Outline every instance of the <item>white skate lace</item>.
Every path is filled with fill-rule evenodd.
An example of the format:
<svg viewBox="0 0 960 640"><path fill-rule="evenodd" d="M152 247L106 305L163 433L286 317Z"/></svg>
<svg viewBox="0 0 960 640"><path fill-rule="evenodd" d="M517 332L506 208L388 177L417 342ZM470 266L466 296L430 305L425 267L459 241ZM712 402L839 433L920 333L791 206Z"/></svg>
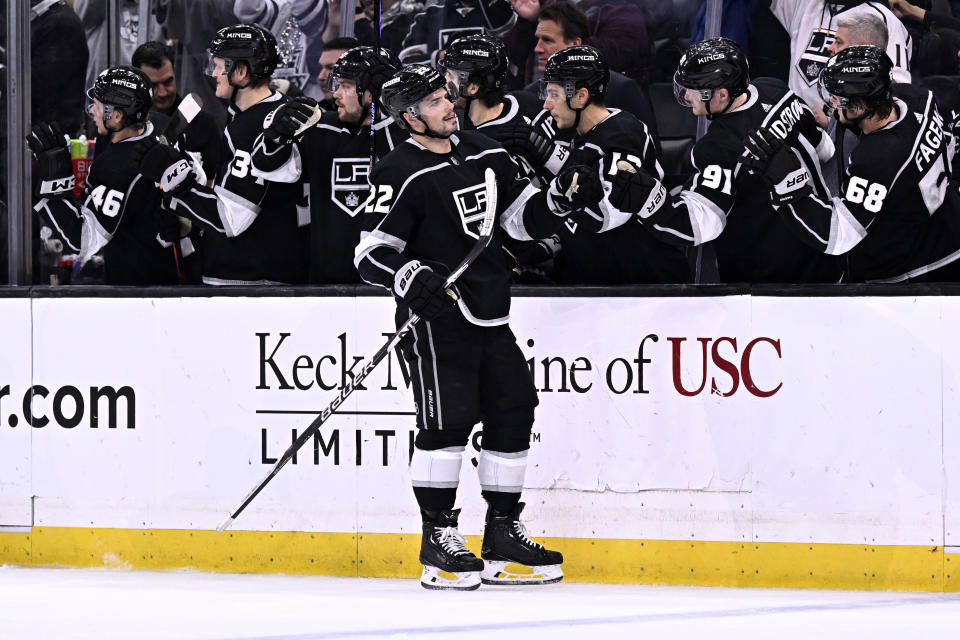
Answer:
<svg viewBox="0 0 960 640"><path fill-rule="evenodd" d="M542 545L534 541L528 537L527 530L524 524L518 520L514 520L514 529L522 542L537 549L543 549Z"/></svg>
<svg viewBox="0 0 960 640"><path fill-rule="evenodd" d="M462 534L454 527L444 527L438 531L439 535L438 539L438 543L449 553L456 555L470 554L469 550L465 547L466 541Z"/></svg>

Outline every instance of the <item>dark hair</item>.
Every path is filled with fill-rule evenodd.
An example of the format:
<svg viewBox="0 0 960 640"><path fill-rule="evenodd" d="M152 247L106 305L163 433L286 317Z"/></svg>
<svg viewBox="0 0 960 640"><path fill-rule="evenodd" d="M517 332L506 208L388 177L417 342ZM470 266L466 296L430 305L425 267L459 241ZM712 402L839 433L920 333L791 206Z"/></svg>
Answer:
<svg viewBox="0 0 960 640"><path fill-rule="evenodd" d="M160 41L149 41L139 46L134 52L131 61L133 67L141 68L146 65L152 68L159 68L163 66L165 59L170 61L171 65L174 65L175 59L174 49L165 43Z"/></svg>
<svg viewBox="0 0 960 640"><path fill-rule="evenodd" d="M332 50L348 50L361 45L356 38L350 37L337 37L323 44L323 51Z"/></svg>
<svg viewBox="0 0 960 640"><path fill-rule="evenodd" d="M542 8L538 17L539 21L549 20L555 22L560 26L565 43L579 38L582 44L588 44L589 36L589 27L586 15L580 7L569 2L562 1Z"/></svg>

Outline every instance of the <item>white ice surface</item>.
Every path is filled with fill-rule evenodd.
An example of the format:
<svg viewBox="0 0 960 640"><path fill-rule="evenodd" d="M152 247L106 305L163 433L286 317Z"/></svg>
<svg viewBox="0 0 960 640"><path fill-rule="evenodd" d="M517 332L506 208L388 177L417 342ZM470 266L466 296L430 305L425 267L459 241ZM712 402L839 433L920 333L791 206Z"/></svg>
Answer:
<svg viewBox="0 0 960 640"><path fill-rule="evenodd" d="M564 583L541 587L481 587L479 591L461 593L425 591L416 580L400 580L87 569L45 569L4 566L0 568L0 636L3 640L72 639L318 640L332 638L455 638L589 639L632 638L679 640L729 638L823 639L830 638L911 639L960 638L960 594L625 586Z"/></svg>

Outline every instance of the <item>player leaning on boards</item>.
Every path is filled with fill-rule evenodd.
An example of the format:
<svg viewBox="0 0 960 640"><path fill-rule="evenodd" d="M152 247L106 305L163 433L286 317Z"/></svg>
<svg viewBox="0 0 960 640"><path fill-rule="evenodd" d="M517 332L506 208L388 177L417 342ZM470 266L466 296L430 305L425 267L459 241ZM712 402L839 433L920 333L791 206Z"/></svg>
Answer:
<svg viewBox="0 0 960 640"><path fill-rule="evenodd" d="M712 38L692 45L681 59L673 81L678 102L712 121L705 135L696 142L691 155L696 172L677 197L669 194L657 178L642 169L635 176L621 171L615 178L612 197L622 209L637 212L636 220L669 240L689 246L714 241L720 278L722 282L797 283L838 282L842 267L834 256L825 256L798 239L775 212L767 195L767 183L739 167L745 139L749 131L765 126L786 139L811 168L810 185L821 198L828 192L819 171L819 162L833 155L833 143L816 124L809 106L777 80L764 77L751 82L745 55L737 42L724 38Z"/></svg>
<svg viewBox="0 0 960 640"><path fill-rule="evenodd" d="M627 223L633 216L631 211L621 210L610 201L611 182L625 166L661 178L663 174L657 156L657 148L647 125L629 112L607 107L605 102L611 72L599 50L586 45L576 45L557 51L547 61L541 82L540 98L558 130L573 132L567 158L561 162L557 146L540 142L535 145L517 145L501 136L504 146L524 155L533 166L547 176L558 166L596 166L596 173L577 188L596 192L595 200L565 220L557 234L558 242L553 246L554 264L553 278L558 285L686 283L690 280L690 272L684 250L667 242L643 226ZM526 139L532 142L541 136L535 128Z"/></svg>
<svg viewBox="0 0 960 640"><path fill-rule="evenodd" d="M840 196L822 197L811 188L808 176L795 154L780 148L779 139L766 128L752 134L747 142L745 164L758 171L765 172L774 186L771 195L781 215L804 241L823 253L847 256L849 281L857 282L956 282L960 276L960 227L957 186L949 182L952 137L944 132L944 123L929 94L920 112L892 94L892 62L882 50L873 46L852 46L831 57L820 74L820 89L827 108L844 126L859 130L860 140L851 154Z"/></svg>
<svg viewBox="0 0 960 640"><path fill-rule="evenodd" d="M380 116L374 126L374 146L371 150L371 103L379 98L381 85L401 66L390 50L363 46L349 49L338 58L328 78L329 88L333 93L337 110L323 113L319 122L310 127L303 127L311 112L300 101L287 102L267 117L273 124L267 127L253 154L254 174L278 182L305 181L309 191L311 218L309 284L352 284L362 282L353 263L353 249L359 241L363 216L362 212L369 189L368 178L371 165L408 137L406 131L394 124L392 118Z"/></svg>
<svg viewBox="0 0 960 640"><path fill-rule="evenodd" d="M102 72L88 91L88 109L100 134L109 137L111 143L98 152L88 175L81 201L73 197L74 177L72 163L64 139L57 126L38 123L27 138L28 144L37 159L38 187L35 210L69 250L64 253L76 252L84 263L99 251L103 252L106 283L116 285L178 285L178 255L174 247L184 233L176 216L162 210L160 195L147 174L153 173L146 165L149 151L159 144L152 124L146 121L152 100L151 82L142 71L133 67L113 67Z"/></svg>
<svg viewBox="0 0 960 640"><path fill-rule="evenodd" d="M543 583L561 580L562 555L528 539L519 520L522 489L537 397L524 357L509 326L510 269L500 248L502 231L522 241L549 236L576 205L566 196L579 173L570 169L553 180L545 193L518 175L519 168L506 151L477 131L460 131L445 78L427 65L410 65L383 84L381 102L386 111L411 133L411 138L383 158L373 170L361 241L354 260L363 279L391 290L399 300L395 319L399 327L414 313L423 319L401 344L410 369L417 411L417 435L409 473L424 522L420 558L424 568L420 583L426 588L475 589L481 583ZM483 441L477 470L488 507L480 560L469 551L457 527L459 510L454 509L462 457L472 428L478 422L483 422ZM496 206L498 230L492 241L449 291L445 290L445 277L471 249L488 203ZM505 571L509 562L529 566L534 573L517 575ZM497 175L492 194L485 187L485 172L489 169Z"/></svg>
<svg viewBox="0 0 960 640"><path fill-rule="evenodd" d="M162 181L163 196L172 210L202 225L206 231L203 247L203 282L211 285L301 283L306 281L309 211L304 200L302 185L267 181L253 174L251 161L255 143L262 133L265 117L289 99L270 88L271 75L279 61L276 40L270 32L255 24L240 24L221 29L210 44L208 72L216 82L217 97L228 102L228 123L224 137L223 161L215 177L213 189L198 184L192 171L176 172L175 178ZM310 98L296 98L307 113L303 127L320 119L320 108ZM183 159L172 152L167 159L171 172Z"/></svg>

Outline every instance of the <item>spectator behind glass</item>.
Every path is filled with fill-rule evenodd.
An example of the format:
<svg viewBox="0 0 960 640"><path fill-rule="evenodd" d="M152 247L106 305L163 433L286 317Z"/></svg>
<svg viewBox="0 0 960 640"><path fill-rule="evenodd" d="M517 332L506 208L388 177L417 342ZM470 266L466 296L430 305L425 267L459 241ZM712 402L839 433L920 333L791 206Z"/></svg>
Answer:
<svg viewBox="0 0 960 640"><path fill-rule="evenodd" d="M942 75L956 75L958 71L957 53L960 46L960 20L952 15L925 9L910 3L906 0L889 0L889 7L897 17L901 18L914 37L918 40L915 56L912 62L912 72L915 76Z"/></svg>
<svg viewBox="0 0 960 640"><path fill-rule="evenodd" d="M723 0L723 5L720 35L740 43L747 57L753 77L769 76L778 78L786 82L789 74L790 50L790 39L786 32L770 11L771 0ZM706 3L703 2L696 16L690 42L694 43L705 39Z"/></svg>
<svg viewBox="0 0 960 640"><path fill-rule="evenodd" d="M89 51L80 17L62 0L31 0L31 122L57 122L65 133L76 134L84 123L85 81L89 56Z"/></svg>
<svg viewBox="0 0 960 640"><path fill-rule="evenodd" d="M107 0L74 0L73 6L83 25L90 54L90 58L86 73L85 87L92 87L99 73L108 67L108 31ZM112 61L114 65L128 64L137 46L141 27L147 32L145 40L153 40L162 38L162 29L155 19L150 19L147 25L139 25L139 0L119 0L119 34L114 34L119 40L119 60Z"/></svg>
<svg viewBox="0 0 960 640"><path fill-rule="evenodd" d="M894 65L893 78L894 82L909 83L911 79L910 64L912 41L905 27L882 2L862 2L858 0L772 0L771 10L791 37L791 62L788 86L810 105L822 105L817 86L819 75L830 56L829 49L835 39L838 19L856 14L879 15L887 25L889 39L886 52Z"/></svg>
<svg viewBox="0 0 960 640"><path fill-rule="evenodd" d="M132 58L133 66L142 70L152 83L153 95L152 111L157 112L169 117L173 115L183 98L178 91L177 78L174 64L175 56L173 48L160 41L152 41L143 44L134 51ZM205 173L210 177L214 174L219 164L222 134L211 114L205 109L197 115L184 134L184 150L199 153Z"/></svg>
<svg viewBox="0 0 960 640"><path fill-rule="evenodd" d="M359 45L358 39L350 37L334 38L323 46L323 51L318 60L319 70L315 81L324 95L320 103L321 108L327 111L336 110L333 93L328 87L329 77L335 63L344 52Z"/></svg>
<svg viewBox="0 0 960 640"><path fill-rule="evenodd" d="M233 12L233 3L229 0L160 0L156 19L167 29L170 36L181 43L182 49L178 64L178 87L186 93L195 92L200 94L204 102L204 110L213 115L221 131L225 127L227 116L225 104L218 99L204 72L207 62L206 47L220 28L237 23L238 19Z"/></svg>
<svg viewBox="0 0 960 640"><path fill-rule="evenodd" d="M549 57L558 51L577 45L590 43L590 28L586 15L580 7L569 2L559 2L543 7L538 13L535 53L537 57L538 70L542 73ZM634 81L618 72L611 70L605 105L612 108L621 109L632 114L645 123L650 128L654 139L659 147L659 138L651 104L644 90ZM539 96L539 79L524 87L526 92ZM607 41L607 47L613 44Z"/></svg>
<svg viewBox="0 0 960 640"><path fill-rule="evenodd" d="M233 0L233 10L239 20L245 23L255 23L271 31L277 40L280 61L273 75L273 87L292 96L300 95L310 76L306 62L307 51L314 42L321 40L328 21L328 8L326 0ZM288 87L286 82L293 86Z"/></svg>

